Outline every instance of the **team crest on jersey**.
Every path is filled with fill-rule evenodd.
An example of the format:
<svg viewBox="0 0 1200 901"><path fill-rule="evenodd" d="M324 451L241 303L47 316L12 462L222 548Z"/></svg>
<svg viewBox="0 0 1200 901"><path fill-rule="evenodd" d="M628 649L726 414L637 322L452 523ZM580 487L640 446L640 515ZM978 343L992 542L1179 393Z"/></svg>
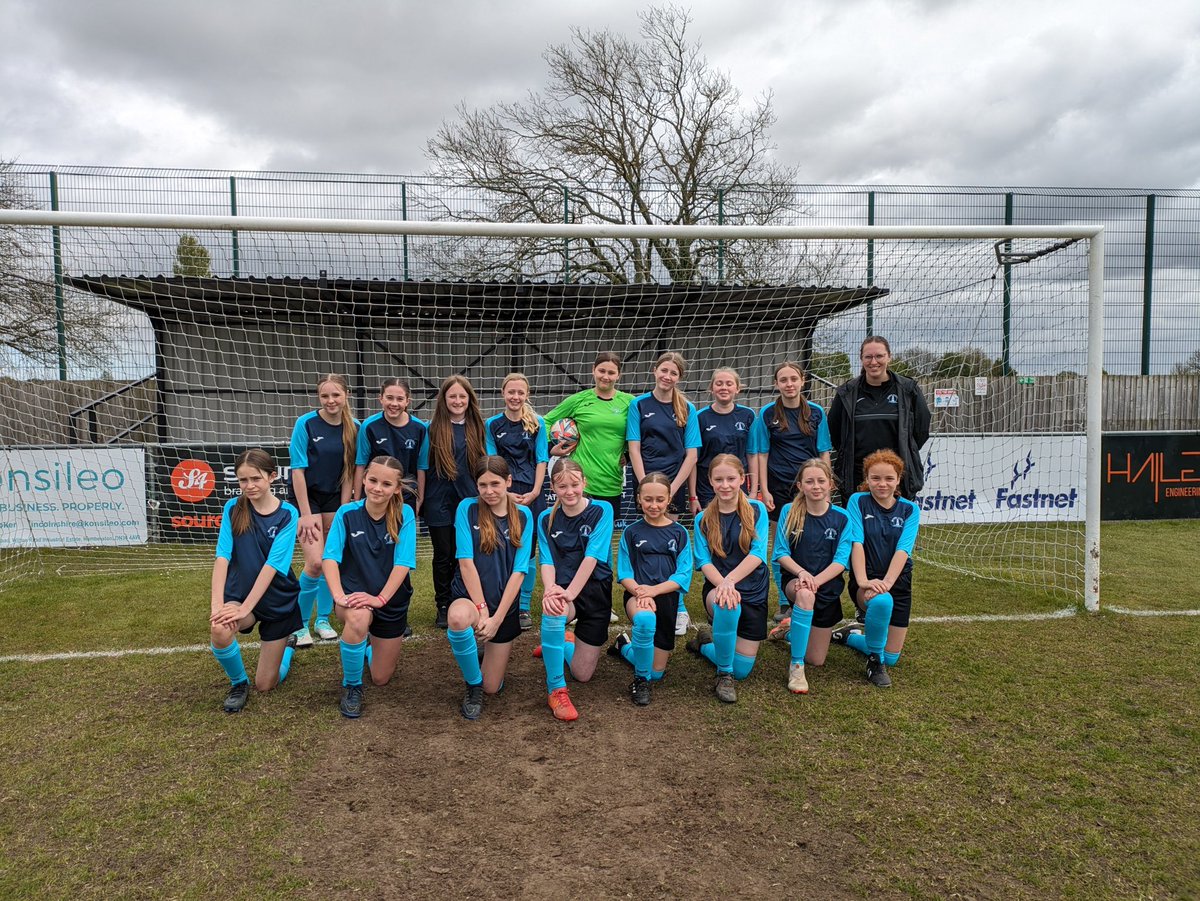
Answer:
<svg viewBox="0 0 1200 901"><path fill-rule="evenodd" d="M904 523L904 519L899 516L895 516L891 518L891 526L898 528L903 527Z"/></svg>
<svg viewBox="0 0 1200 901"><path fill-rule="evenodd" d="M742 432L746 430L746 423L739 421L734 424L734 429L737 431Z"/></svg>
<svg viewBox="0 0 1200 901"><path fill-rule="evenodd" d="M592 533L592 526L586 523L581 525L579 530L581 535L586 538L590 537Z"/></svg>
<svg viewBox="0 0 1200 901"><path fill-rule="evenodd" d="M677 552L677 541L674 539L670 539L668 542L668 549L673 552Z"/></svg>
<svg viewBox="0 0 1200 901"><path fill-rule="evenodd" d="M266 533L267 537L271 538L275 538L277 534L277 526L271 526L267 528Z"/></svg>
<svg viewBox="0 0 1200 901"><path fill-rule="evenodd" d="M406 449L411 450L415 448L416 444L415 439L410 438L405 440L404 445Z"/></svg>
<svg viewBox="0 0 1200 901"><path fill-rule="evenodd" d="M837 536L837 531L833 528L827 528L825 531L825 538L831 541L836 540Z"/></svg>
<svg viewBox="0 0 1200 901"><path fill-rule="evenodd" d="M898 401L896 394L888 394L887 397L887 403L889 404L896 405Z"/></svg>

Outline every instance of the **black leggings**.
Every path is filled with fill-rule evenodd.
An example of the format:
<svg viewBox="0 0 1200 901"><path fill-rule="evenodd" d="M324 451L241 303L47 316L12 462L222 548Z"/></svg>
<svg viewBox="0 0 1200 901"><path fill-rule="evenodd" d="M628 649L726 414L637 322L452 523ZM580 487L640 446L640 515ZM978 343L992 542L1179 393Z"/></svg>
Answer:
<svg viewBox="0 0 1200 901"><path fill-rule="evenodd" d="M436 607L439 611L448 609L451 601L451 584L457 567L456 554L456 532L454 524L445 526L427 526L433 549L432 574Z"/></svg>

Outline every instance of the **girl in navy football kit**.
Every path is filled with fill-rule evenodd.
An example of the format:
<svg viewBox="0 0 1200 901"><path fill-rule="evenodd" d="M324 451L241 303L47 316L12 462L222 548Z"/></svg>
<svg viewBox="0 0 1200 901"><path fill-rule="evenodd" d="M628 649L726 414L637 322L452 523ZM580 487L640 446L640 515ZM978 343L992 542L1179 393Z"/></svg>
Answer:
<svg viewBox="0 0 1200 901"><path fill-rule="evenodd" d="M459 567L452 586L453 601L448 612L448 641L466 682L466 692L460 709L464 717L475 721L482 713L484 693L495 695L503 685L513 641L521 632L516 601L527 576L534 531L530 511L515 500L509 466L501 456L489 455L482 460L475 473L478 498L463 499L456 513L456 553Z"/></svg>
<svg viewBox="0 0 1200 901"><path fill-rule="evenodd" d="M543 485L549 456L546 424L528 402L530 390L528 379L522 373L511 373L503 380L501 392L505 407L502 412L491 417L485 422L485 446L487 454L500 456L507 462L512 478L511 492L517 504L527 507L535 518L544 510ZM529 569L520 592L518 618L522 630L532 628L531 600L536 578L536 559L530 554Z"/></svg>
<svg viewBox="0 0 1200 901"><path fill-rule="evenodd" d="M589 500L585 494L586 482L581 465L567 457L555 466L551 485L557 496L555 505L541 514L538 523L539 554L544 588L540 652L546 669L549 706L557 719L571 721L579 716L568 694L564 674L564 665L569 665L575 681L590 681L607 637L612 607L612 563L613 510L607 501ZM568 620L577 619L573 635L565 633Z"/></svg>
<svg viewBox="0 0 1200 901"><path fill-rule="evenodd" d="M708 477L708 470L717 455L727 453L737 457L750 475L748 495L757 498L759 491L759 465L757 457L761 451L751 439L758 440L758 431L752 427L756 418L755 410L734 402L742 387L739 374L732 368L723 367L714 371L709 386L712 403L700 410L697 417L701 441L697 462L689 479L690 509L693 514L698 513L711 502L714 496Z"/></svg>
<svg viewBox="0 0 1200 901"><path fill-rule="evenodd" d="M408 382L402 378L390 377L383 380L379 397L381 411L365 419L359 431L356 452L356 465L353 498L361 500L363 478L368 461L378 456L391 456L399 460L408 476L415 476L415 491L406 496L406 502L415 509L419 509L424 495L425 469L422 465L422 455L429 453L426 441L428 425L408 412L411 404L411 392Z"/></svg>
<svg viewBox="0 0 1200 901"><path fill-rule="evenodd" d="M261 641L254 686L265 693L287 678L295 643L293 634L301 625L299 602L300 587L291 567L299 514L291 504L280 501L270 490L277 473L274 461L264 450L254 448L240 454L233 465L242 495L225 503L219 534L211 583L210 635L211 651L232 683L223 707L228 714L242 711L248 699L249 681L235 634L251 632L257 623Z"/></svg>
<svg viewBox="0 0 1200 901"><path fill-rule="evenodd" d="M784 596L791 608L788 636L791 656L788 675L788 688L794 693L808 693L805 662L819 666L825 663L833 627L842 619L841 596L844 586L843 574L850 565L851 536L847 511L831 504L833 477L829 464L822 459L810 459L800 467L795 498L783 507L778 522L772 558L782 571Z"/></svg>
<svg viewBox="0 0 1200 901"><path fill-rule="evenodd" d="M677 387L686 371L686 362L680 354L668 351L657 358L653 371L656 385L653 390L634 399L628 410L626 436L629 458L638 484L649 472L663 472L670 481L671 507L669 512L675 518L689 509L687 503L689 479L695 466L701 444L700 434L695 407ZM676 635L686 634L690 617L681 595L676 616Z"/></svg>
<svg viewBox="0 0 1200 901"><path fill-rule="evenodd" d="M713 663L718 671L713 690L721 701L733 704L737 699L735 680L745 679L753 668L759 643L767 637L768 555L768 514L762 502L747 498L742 488L746 473L740 461L732 455L718 455L711 465L709 475L715 494L714 500L695 520L694 561L705 577L704 600L712 627L702 626L696 637L687 644L689 650Z"/></svg>
<svg viewBox="0 0 1200 901"><path fill-rule="evenodd" d="M388 456L374 458L366 468L363 485L364 499L347 504L337 511L325 548L323 563L326 578L335 598L337 614L344 624L340 645L343 683L339 709L345 717L358 718L362 710L364 661L369 661L372 683L385 685L394 674L403 638L412 591L410 573L416 566L416 525L412 509L403 502L404 474L400 461Z"/></svg>
<svg viewBox="0 0 1200 901"><path fill-rule="evenodd" d="M433 549L432 572L438 628L447 628L447 612L451 599L451 585L456 569L454 520L459 503L465 498L477 495L473 474L485 454L484 424L476 395L468 378L456 375L445 379L440 387L429 427L427 452L423 464L427 467L424 501L420 512L427 526Z"/></svg>
<svg viewBox="0 0 1200 901"><path fill-rule="evenodd" d="M912 603L912 555L919 528L919 509L916 504L900 496L904 465L899 456L889 449L868 454L863 463L865 482L846 504L852 543L851 561L851 596L859 610L865 609L865 624L853 623L834 632L833 638L867 655L866 678L877 687L889 687L892 683L887 669L898 661L905 641Z"/></svg>
<svg viewBox="0 0 1200 901"><path fill-rule="evenodd" d="M328 374L318 384L319 409L301 416L296 422L290 442L291 500L300 513L298 533L304 557L304 568L299 580L302 623L297 635L297 646L306 647L314 643L307 626L315 601L317 618L313 628L321 640L330 640L338 638L328 619L333 609L333 599L323 575L321 563L325 539L337 509L350 500L354 484L355 456L359 423L350 413L347 379L342 375Z"/></svg>
<svg viewBox="0 0 1200 901"><path fill-rule="evenodd" d="M671 496L671 479L655 471L645 476L639 484L637 498L644 517L623 531L618 548L617 577L625 591L625 608L632 625L632 639L624 634L618 636L609 651L615 656L620 656L634 668L635 677L630 689L633 702L643 707L651 702L651 683L662 679L676 642L675 623L679 597L689 591L693 569L692 551L687 530L668 516Z"/></svg>

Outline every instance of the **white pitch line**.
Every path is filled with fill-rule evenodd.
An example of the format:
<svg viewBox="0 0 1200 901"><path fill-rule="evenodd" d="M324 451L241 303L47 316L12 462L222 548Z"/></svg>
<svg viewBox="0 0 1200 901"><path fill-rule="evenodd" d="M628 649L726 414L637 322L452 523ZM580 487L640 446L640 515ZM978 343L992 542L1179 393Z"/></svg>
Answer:
<svg viewBox="0 0 1200 901"><path fill-rule="evenodd" d="M1146 617L1163 616L1200 616L1200 609L1176 610L1139 610L1113 606L1109 606L1102 608L1107 611L1125 615Z"/></svg>
<svg viewBox="0 0 1200 901"><path fill-rule="evenodd" d="M915 616L911 618L911 622L918 623L961 623L986 622L1016 622L1039 621L1070 618L1078 614L1077 607L1067 607L1048 613L1011 614L984 614L933 616Z"/></svg>

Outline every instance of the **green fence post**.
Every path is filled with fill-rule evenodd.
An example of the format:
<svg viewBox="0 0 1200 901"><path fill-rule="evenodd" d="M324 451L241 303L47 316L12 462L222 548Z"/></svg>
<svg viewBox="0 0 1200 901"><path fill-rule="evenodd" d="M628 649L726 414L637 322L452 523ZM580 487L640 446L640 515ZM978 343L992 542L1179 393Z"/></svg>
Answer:
<svg viewBox="0 0 1200 901"><path fill-rule="evenodd" d="M406 281L410 279L409 268L409 236L406 234L402 236L402 256L403 280ZM407 199L406 182L401 182L401 213L403 221L407 221Z"/></svg>
<svg viewBox="0 0 1200 901"><path fill-rule="evenodd" d="M718 254L717 262L718 266L718 284L724 284L725 280L724 268L725 266L725 244L724 239L719 239L717 248ZM718 225L724 225L724 197L725 193L723 188L718 189L717 199L718 205Z"/></svg>
<svg viewBox="0 0 1200 901"><path fill-rule="evenodd" d="M874 281L874 240L869 238L867 242L867 265L866 282L868 288L873 287ZM874 336L874 305L873 300L867 300L866 327L867 336ZM868 196L867 225L871 226L875 224L875 191L869 191Z"/></svg>
<svg viewBox="0 0 1200 901"><path fill-rule="evenodd" d="M65 304L63 282L63 267L61 235L59 226L55 225L52 229L53 261L55 284L55 305L59 377L61 381L67 381L67 353L65 315ZM50 186L51 208L54 212L60 210L57 173L52 170L49 174Z"/></svg>
<svg viewBox="0 0 1200 901"><path fill-rule="evenodd" d="M1012 281L1011 264L1006 262L1003 267L1003 295L1002 302L1003 306L1002 367L1002 375L1012 375L1011 362L1011 321L1012 317L1011 296L1011 287ZM1005 225L1010 227L1013 223L1013 193L1009 192L1005 196ZM1005 244L1006 254L1010 254L1012 249L1012 243L1009 239Z"/></svg>
<svg viewBox="0 0 1200 901"><path fill-rule="evenodd" d="M1146 198L1145 241L1144 254L1143 297L1141 360L1141 375L1150 375L1151 329L1151 313L1153 289L1153 261L1156 195L1150 193Z"/></svg>
<svg viewBox="0 0 1200 901"><path fill-rule="evenodd" d="M239 276L240 272L240 257L238 231L234 228L231 232L232 274L235 278ZM236 180L235 176L229 176L230 206L231 216L238 216L237 203Z"/></svg>

